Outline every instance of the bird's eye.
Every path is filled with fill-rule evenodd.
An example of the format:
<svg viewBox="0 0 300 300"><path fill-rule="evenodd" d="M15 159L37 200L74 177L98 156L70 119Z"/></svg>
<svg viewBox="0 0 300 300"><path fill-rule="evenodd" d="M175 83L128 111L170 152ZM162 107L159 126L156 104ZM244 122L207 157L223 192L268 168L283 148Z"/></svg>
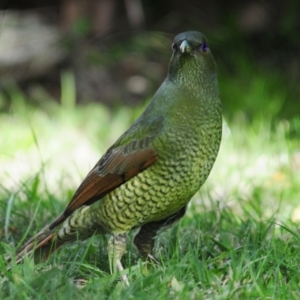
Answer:
<svg viewBox="0 0 300 300"><path fill-rule="evenodd" d="M178 47L176 43L173 43L172 45L172 49L173 51L177 51L178 49Z"/></svg>
<svg viewBox="0 0 300 300"><path fill-rule="evenodd" d="M206 42L203 42L200 46L201 51L203 52L207 52L208 50L208 46Z"/></svg>

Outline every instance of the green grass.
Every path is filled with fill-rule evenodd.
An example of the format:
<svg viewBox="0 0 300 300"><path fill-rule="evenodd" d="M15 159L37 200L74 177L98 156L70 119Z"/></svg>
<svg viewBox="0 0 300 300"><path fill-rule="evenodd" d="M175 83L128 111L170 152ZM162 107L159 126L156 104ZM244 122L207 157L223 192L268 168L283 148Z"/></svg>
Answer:
<svg viewBox="0 0 300 300"><path fill-rule="evenodd" d="M300 160L297 143L292 137L300 134L299 121L281 121L271 125L270 119L256 118L250 126L240 113L229 126L225 124L222 144L218 158L209 179L192 201L186 215L179 224L158 237L155 249L155 256L159 262L150 266L146 272L134 247L129 243L123 262L129 277L130 287L125 287L118 279L118 274L110 274L106 249L107 242L106 237L94 237L86 241L69 245L56 252L48 261L35 266L29 258L21 265L12 265L11 271L6 271L4 255L14 255L14 249L62 212L80 181L103 153L129 125L141 109L134 111L123 109L112 113L100 105L93 104L77 108L69 101L62 107L49 102L47 108L25 107L26 100L19 94L9 113L0 114L1 127L0 152L1 171L0 178L0 227L1 231L0 258L0 299L145 299L150 297L156 299L300 299L300 242L298 225L300 218L299 196L300 192ZM85 283L84 288L78 288L80 280Z"/></svg>

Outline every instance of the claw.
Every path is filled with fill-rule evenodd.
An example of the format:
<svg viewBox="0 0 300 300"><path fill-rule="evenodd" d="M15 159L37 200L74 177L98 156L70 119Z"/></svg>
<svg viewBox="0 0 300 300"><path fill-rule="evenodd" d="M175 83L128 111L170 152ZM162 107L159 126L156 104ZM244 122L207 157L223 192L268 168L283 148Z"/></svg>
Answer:
<svg viewBox="0 0 300 300"><path fill-rule="evenodd" d="M150 254L148 254L148 258L156 264L159 264L158 260L156 258Z"/></svg>

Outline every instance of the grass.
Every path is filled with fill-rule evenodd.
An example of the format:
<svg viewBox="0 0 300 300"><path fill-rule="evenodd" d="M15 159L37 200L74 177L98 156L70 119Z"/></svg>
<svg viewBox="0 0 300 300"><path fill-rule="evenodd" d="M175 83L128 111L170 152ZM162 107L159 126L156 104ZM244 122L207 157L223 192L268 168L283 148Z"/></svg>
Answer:
<svg viewBox="0 0 300 300"><path fill-rule="evenodd" d="M106 249L107 242L106 237L94 237L86 241L72 244L59 250L48 260L36 266L28 259L21 265L12 264L12 271L6 271L4 255L14 255L14 249L62 212L76 187L98 158L129 125L140 110L131 111L124 108L112 113L100 105L93 104L76 108L72 102L67 102L61 107L51 102L47 103L47 109L28 107L22 95L15 90L16 99L9 113L0 114L0 122L3 127L0 149L1 172L0 177L0 226L2 239L0 245L0 295L1 299L133 299L144 299L148 297L159 299L299 299L300 267L300 243L298 225L300 218L299 194L300 190L299 155L297 143L292 137L300 133L299 121L279 121L272 125L270 121L259 117L250 124L245 121L242 113L228 126L225 122L222 144L218 158L209 179L192 201L186 215L179 224L158 237L154 254L160 263L152 265L145 271L134 247L129 243L123 263L129 276L130 286L126 288L118 279L118 274L110 274ZM65 81L73 79L66 73ZM72 93L66 89L65 95Z"/></svg>

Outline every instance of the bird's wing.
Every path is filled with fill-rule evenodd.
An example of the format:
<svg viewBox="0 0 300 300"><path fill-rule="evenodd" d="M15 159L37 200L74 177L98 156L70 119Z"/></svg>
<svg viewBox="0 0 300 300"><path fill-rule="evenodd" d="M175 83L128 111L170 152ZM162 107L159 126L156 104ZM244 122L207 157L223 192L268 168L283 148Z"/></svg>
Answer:
<svg viewBox="0 0 300 300"><path fill-rule="evenodd" d="M73 198L67 207L65 213L68 215L82 205L89 205L105 195L109 192L130 179L149 166L156 161L157 156L155 151L152 149L148 149L138 150L134 152L123 154L124 147L114 150L105 155L96 165L87 176L77 190Z"/></svg>
<svg viewBox="0 0 300 300"><path fill-rule="evenodd" d="M161 125L162 121L155 121L156 125L151 127L151 134L147 135L144 138L134 139L128 142L134 134L138 138L140 134L134 130L126 132L106 153L89 173L78 188L63 214L52 223L49 228L52 229L61 223L75 210L83 205L90 205L104 196L108 193L133 177L154 163L157 159L157 153L153 147L152 142L154 138L153 132ZM141 129L137 126L135 127Z"/></svg>

